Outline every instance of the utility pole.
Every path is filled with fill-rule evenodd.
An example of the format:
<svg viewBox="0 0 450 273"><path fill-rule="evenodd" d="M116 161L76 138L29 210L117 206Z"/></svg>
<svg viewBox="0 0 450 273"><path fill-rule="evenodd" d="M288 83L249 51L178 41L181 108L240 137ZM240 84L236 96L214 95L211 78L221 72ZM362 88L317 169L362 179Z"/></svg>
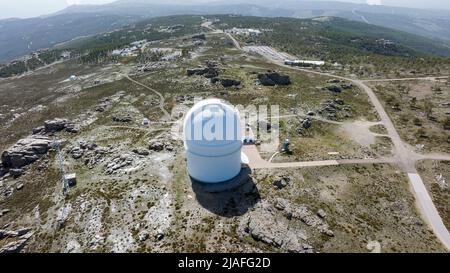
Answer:
<svg viewBox="0 0 450 273"><path fill-rule="evenodd" d="M61 179L62 185L63 195L66 197L69 191L69 187L68 183L66 179L66 174L64 166L64 160L61 154L61 150L60 148L61 144L54 136L52 146L55 149L56 153L56 158L58 162L59 168L62 175Z"/></svg>

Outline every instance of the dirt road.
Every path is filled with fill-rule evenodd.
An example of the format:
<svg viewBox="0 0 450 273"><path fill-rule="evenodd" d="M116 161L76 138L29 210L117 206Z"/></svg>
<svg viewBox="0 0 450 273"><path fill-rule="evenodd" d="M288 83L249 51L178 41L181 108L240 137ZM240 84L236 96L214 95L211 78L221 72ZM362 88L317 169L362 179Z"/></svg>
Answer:
<svg viewBox="0 0 450 273"><path fill-rule="evenodd" d="M384 108L372 89L361 80L334 75L329 73L289 66L285 65L282 61L271 59L271 57L266 55L265 58L269 61L279 66L312 74L320 75L340 79L351 82L360 88L365 91L376 110L381 120L381 122L386 128L394 146L394 159L392 163L397 163L401 169L408 173L408 177L421 212L426 221L443 245L450 251L450 234L444 225L442 220L433 202L428 193L422 180L415 167L416 160L427 158L424 156L420 156L409 150L402 140L395 127ZM271 163L266 161L261 158L257 149L255 146L245 146L243 150L250 159L250 167L259 168L281 168L300 167L319 166L340 165L338 161L295 162L289 163ZM237 49L242 50L242 48L237 40L229 33L224 33L230 38ZM345 161L340 163L350 162L353 164L363 164L366 160L353 160L351 161ZM215 30L213 26L209 25L208 29ZM430 79L433 77L428 77L425 79Z"/></svg>
<svg viewBox="0 0 450 273"><path fill-rule="evenodd" d="M124 75L128 80L134 83L151 91L157 95L160 99L159 103L159 107L163 113L164 115L163 119L170 119L171 115L165 110L165 99L163 95L159 92L156 90L141 83L133 79L128 75Z"/></svg>

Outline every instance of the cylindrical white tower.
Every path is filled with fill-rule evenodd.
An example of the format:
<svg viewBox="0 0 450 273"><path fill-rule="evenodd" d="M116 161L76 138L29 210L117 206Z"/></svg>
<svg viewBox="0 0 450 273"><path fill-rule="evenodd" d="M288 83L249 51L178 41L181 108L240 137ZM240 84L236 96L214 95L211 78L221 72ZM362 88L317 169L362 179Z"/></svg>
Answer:
<svg viewBox="0 0 450 273"><path fill-rule="evenodd" d="M207 99L197 103L190 109L186 115L184 123L184 142L187 155L187 160L188 172L193 179L206 183L217 183L226 181L234 178L240 173L241 167L241 150L242 146L241 131L241 127L239 113L231 104L219 99Z"/></svg>

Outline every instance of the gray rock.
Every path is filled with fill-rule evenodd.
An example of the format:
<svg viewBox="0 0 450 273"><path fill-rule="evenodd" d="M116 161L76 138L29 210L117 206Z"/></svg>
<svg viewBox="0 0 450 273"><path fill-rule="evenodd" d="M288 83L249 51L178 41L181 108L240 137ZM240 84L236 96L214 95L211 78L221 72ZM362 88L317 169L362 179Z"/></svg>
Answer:
<svg viewBox="0 0 450 273"><path fill-rule="evenodd" d="M147 232L143 232L141 233L140 233L138 237L139 241L143 242L147 240L149 238L149 234Z"/></svg>
<svg viewBox="0 0 450 273"><path fill-rule="evenodd" d="M25 246L28 239L24 238L26 239L22 239L15 241L11 242L0 248L0 253L18 253L22 251L22 250Z"/></svg>
<svg viewBox="0 0 450 273"><path fill-rule="evenodd" d="M328 115L327 113L327 118L333 120L337 119L337 117L336 113L329 113Z"/></svg>
<svg viewBox="0 0 450 273"><path fill-rule="evenodd" d="M192 68L187 70L187 74L188 76L199 75L203 76L206 78L214 78L218 76L219 74L219 73L218 69L214 66L210 66L208 67L196 68Z"/></svg>
<svg viewBox="0 0 450 273"><path fill-rule="evenodd" d="M7 150L3 152L1 157L2 165L6 168L11 168L15 169L23 167L34 162L47 153L50 147L51 141L48 137L44 136L36 135L32 135L24 139L19 140L14 146Z"/></svg>
<svg viewBox="0 0 450 273"><path fill-rule="evenodd" d="M289 203L286 199L278 198L277 198L274 206L276 206L274 207L280 210L284 210L289 207Z"/></svg>
<svg viewBox="0 0 450 273"><path fill-rule="evenodd" d="M45 127L43 126L39 126L41 127L34 128L32 131L33 134L39 134L45 132Z"/></svg>
<svg viewBox="0 0 450 273"><path fill-rule="evenodd" d="M103 112L105 111L107 106L103 104L99 105L97 105L94 110L97 112Z"/></svg>
<svg viewBox="0 0 450 273"><path fill-rule="evenodd" d="M237 80L231 79L224 79L212 78L211 80L211 84L212 83L220 82L222 86L226 88L228 87L239 86L241 83L242 82Z"/></svg>
<svg viewBox="0 0 450 273"><path fill-rule="evenodd" d="M332 92L336 93L340 93L342 92L342 88L340 86L336 85L329 85L331 86L327 86L326 89Z"/></svg>
<svg viewBox="0 0 450 273"><path fill-rule="evenodd" d="M16 231L18 235L18 236L22 236L29 233L32 229L27 227L28 228L23 228L19 229Z"/></svg>
<svg viewBox="0 0 450 273"><path fill-rule="evenodd" d="M322 218L325 218L327 214L325 212L323 209L319 209L317 213L318 216Z"/></svg>
<svg viewBox="0 0 450 273"><path fill-rule="evenodd" d="M106 173L109 174L113 174L117 172L120 169L130 165L133 163L133 158L126 154L123 154L123 155L116 157L106 166Z"/></svg>
<svg viewBox="0 0 450 273"><path fill-rule="evenodd" d="M68 123L66 126L66 131L70 133L77 133L79 132L79 128L73 123Z"/></svg>
<svg viewBox="0 0 450 273"><path fill-rule="evenodd" d="M335 105L330 104L332 105L327 105L324 110L329 113L336 113L337 111L335 107L333 106Z"/></svg>
<svg viewBox="0 0 450 273"><path fill-rule="evenodd" d="M312 120L308 118L309 119L305 119L302 123L302 127L305 129L309 129L312 125Z"/></svg>
<svg viewBox="0 0 450 273"><path fill-rule="evenodd" d="M303 244L299 241L297 236L291 232L288 232L283 240L283 242L282 247L286 250L291 253L299 253L303 251Z"/></svg>
<svg viewBox="0 0 450 273"><path fill-rule="evenodd" d="M258 79L261 84L265 86L285 85L289 85L292 83L289 76L280 74L276 72L268 72L270 73L260 74L258 75Z"/></svg>
<svg viewBox="0 0 450 273"><path fill-rule="evenodd" d="M206 35L202 33L203 34L197 34L192 36L192 39L197 40L206 40Z"/></svg>
<svg viewBox="0 0 450 273"><path fill-rule="evenodd" d="M0 167L0 178L7 174L8 172L9 171L5 168L1 166Z"/></svg>
<svg viewBox="0 0 450 273"><path fill-rule="evenodd" d="M81 158L84 154L84 150L79 147L74 147L71 151L72 158L77 159Z"/></svg>
<svg viewBox="0 0 450 273"><path fill-rule="evenodd" d="M331 79L326 82L328 83L339 83L342 81L338 79Z"/></svg>
<svg viewBox="0 0 450 273"><path fill-rule="evenodd" d="M245 231L254 239L277 248L279 248L289 252L298 253L305 252L302 241L307 238L303 233L290 229L283 221L279 221L274 211L271 209L269 204L263 203L250 213ZM278 204L284 207L285 204Z"/></svg>
<svg viewBox="0 0 450 273"><path fill-rule="evenodd" d="M9 172L12 176L13 178L17 178L23 175L23 169L10 169Z"/></svg>
<svg viewBox="0 0 450 273"><path fill-rule="evenodd" d="M174 150L174 147L170 144L166 143L164 146L167 152L168 150L169 152Z"/></svg>
<svg viewBox="0 0 450 273"><path fill-rule="evenodd" d="M113 116L113 121L118 122L126 123L132 121L132 118L128 115L117 115Z"/></svg>
<svg viewBox="0 0 450 273"><path fill-rule="evenodd" d="M264 242L265 243L277 247L281 247L283 240L285 234L282 233L278 227L278 224L271 213L263 213L256 211L250 215L248 225L248 232L255 240Z"/></svg>
<svg viewBox="0 0 450 273"><path fill-rule="evenodd" d="M156 141L154 141L149 144L149 149L153 151L162 151L164 148L164 144L162 142Z"/></svg>
<svg viewBox="0 0 450 273"><path fill-rule="evenodd" d="M315 116L315 112L311 111L308 111L307 114L309 116Z"/></svg>
<svg viewBox="0 0 450 273"><path fill-rule="evenodd" d="M343 84L340 86L344 89L352 89L353 88L353 84Z"/></svg>
<svg viewBox="0 0 450 273"><path fill-rule="evenodd" d="M159 241L163 240L165 236L163 233L158 233L155 237L156 240Z"/></svg>
<svg viewBox="0 0 450 273"><path fill-rule="evenodd" d="M144 149L133 149L133 151L132 149L133 153L144 156L147 156L151 153L148 150Z"/></svg>
<svg viewBox="0 0 450 273"><path fill-rule="evenodd" d="M283 211L285 215L288 219L297 219L301 221L310 227L316 228L319 232L328 236L333 237L334 235L333 231L329 229L328 224L323 221L319 216L313 214L306 206L302 205L297 205L289 203L286 199L278 198L275 205L276 208Z"/></svg>
<svg viewBox="0 0 450 273"><path fill-rule="evenodd" d="M24 185L25 184L21 183L16 186L16 190L22 190L24 186Z"/></svg>
<svg viewBox="0 0 450 273"><path fill-rule="evenodd" d="M0 240L7 238L18 237L19 235L17 231L1 230L0 231Z"/></svg>
<svg viewBox="0 0 450 273"><path fill-rule="evenodd" d="M66 126L68 123L69 122L65 119L55 118L57 119L49 120L45 121L45 131L48 132L57 132L62 130L66 128Z"/></svg>
<svg viewBox="0 0 450 273"><path fill-rule="evenodd" d="M285 175L280 175L282 176L278 176L274 179L272 184L278 189L282 189L286 187L289 183L291 180L291 178L290 177Z"/></svg>

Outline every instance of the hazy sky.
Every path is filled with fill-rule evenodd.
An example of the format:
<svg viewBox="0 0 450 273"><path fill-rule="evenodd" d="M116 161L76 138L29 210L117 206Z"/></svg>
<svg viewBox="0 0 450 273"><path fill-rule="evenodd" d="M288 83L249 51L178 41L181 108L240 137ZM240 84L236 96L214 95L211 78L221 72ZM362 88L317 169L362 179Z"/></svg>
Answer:
<svg viewBox="0 0 450 273"><path fill-rule="evenodd" d="M31 17L53 13L73 4L100 4L104 3L113 2L113 0L0 0L0 18L23 17Z"/></svg>
<svg viewBox="0 0 450 273"><path fill-rule="evenodd" d="M22 17L20 18L31 17L48 14L58 11L70 5L77 4L99 4L111 2L115 0L0 0L0 18ZM450 1L447 0L337 0L342 2L348 2L365 3L377 5L381 4L385 5L389 5L410 7L419 8L450 9ZM188 0L180 2L212 2L215 0ZM248 2L257 3L257 0L242 0L242 2ZM160 3L167 3L167 0L161 0ZM338 1L336 0L330 0L333 1Z"/></svg>

